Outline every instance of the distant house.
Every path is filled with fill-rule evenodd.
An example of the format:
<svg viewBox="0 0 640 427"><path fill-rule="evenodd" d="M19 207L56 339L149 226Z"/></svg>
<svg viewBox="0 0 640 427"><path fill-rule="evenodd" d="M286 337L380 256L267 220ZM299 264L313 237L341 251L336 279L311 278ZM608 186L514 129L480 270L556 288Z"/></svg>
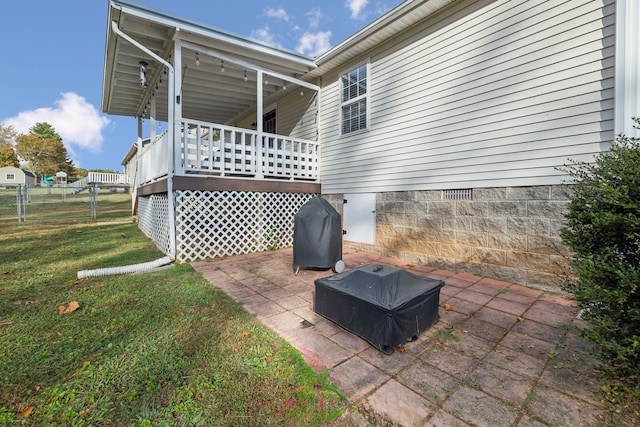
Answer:
<svg viewBox="0 0 640 427"><path fill-rule="evenodd" d="M19 185L35 185L36 179L33 173L21 169L16 167L10 166L0 167L0 187L11 187Z"/></svg>
<svg viewBox="0 0 640 427"><path fill-rule="evenodd" d="M566 268L559 236L566 200L563 183L567 176L558 168L570 159L588 161L606 150L618 132L632 133L632 118L640 112L638 82L640 9L633 0L578 0L567 2L528 0L413 0L404 2L316 59L121 0L109 1L102 109L106 113L139 118L138 142L126 157L125 168L134 172L139 226L166 253L183 262L290 245L294 213L312 196L320 193L342 213L346 245L361 250L399 257L409 262L447 267L539 287L555 287ZM143 119L147 119L152 134L142 136ZM157 121L165 122L168 129L156 136Z"/></svg>

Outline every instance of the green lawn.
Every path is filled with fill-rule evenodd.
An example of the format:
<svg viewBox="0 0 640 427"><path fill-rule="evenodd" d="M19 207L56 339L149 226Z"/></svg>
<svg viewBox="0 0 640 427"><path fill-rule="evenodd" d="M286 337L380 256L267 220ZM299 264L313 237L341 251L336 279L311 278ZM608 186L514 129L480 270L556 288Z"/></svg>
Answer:
<svg viewBox="0 0 640 427"><path fill-rule="evenodd" d="M115 223L106 225L99 221L129 219L130 198L124 197L101 203L107 215L97 220L18 223L8 212L15 207L0 198L0 383L0 425L102 425L329 425L344 411L348 403L324 376L309 368L295 349L261 324L225 294L208 283L187 264L152 273L77 279L77 271L151 261L162 256L134 224ZM74 300L80 307L72 312L61 314L60 307L65 308Z"/></svg>

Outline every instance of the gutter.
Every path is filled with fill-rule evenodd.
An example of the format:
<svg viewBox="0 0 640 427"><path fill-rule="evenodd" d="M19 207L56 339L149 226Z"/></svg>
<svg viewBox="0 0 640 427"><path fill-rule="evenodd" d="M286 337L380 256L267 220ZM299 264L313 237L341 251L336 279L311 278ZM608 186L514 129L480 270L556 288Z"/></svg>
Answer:
<svg viewBox="0 0 640 427"><path fill-rule="evenodd" d="M175 77L175 70L171 63L162 58L146 47L119 29L116 22L112 20L111 27L114 33L127 41L155 60L161 63L169 69L169 78L172 83L168 85L168 126L173 129L170 140L169 161L167 177L167 190L169 217L169 253L167 254L171 259L175 259L176 255L175 211L175 204L173 194L173 183L175 171L175 142L177 138L177 125L175 122L175 104L176 100Z"/></svg>

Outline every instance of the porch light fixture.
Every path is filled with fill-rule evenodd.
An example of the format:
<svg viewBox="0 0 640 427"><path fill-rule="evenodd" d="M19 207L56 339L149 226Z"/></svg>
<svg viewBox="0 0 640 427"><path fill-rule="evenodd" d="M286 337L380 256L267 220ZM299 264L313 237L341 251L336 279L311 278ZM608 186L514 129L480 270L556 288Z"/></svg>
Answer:
<svg viewBox="0 0 640 427"><path fill-rule="evenodd" d="M142 88L146 88L147 87L146 68L148 65L145 61L139 61L139 83Z"/></svg>
<svg viewBox="0 0 640 427"><path fill-rule="evenodd" d="M225 72L224 63L223 59L222 61L221 59L221 67L220 72L223 73Z"/></svg>
<svg viewBox="0 0 640 427"><path fill-rule="evenodd" d="M248 81L247 72L248 71L244 70L244 78L243 78L245 82Z"/></svg>
<svg viewBox="0 0 640 427"><path fill-rule="evenodd" d="M195 63L198 67L200 64L199 56L198 52L196 52L195 57L196 57L195 62Z"/></svg>
<svg viewBox="0 0 640 427"><path fill-rule="evenodd" d="M300 92L300 96L304 96L304 92L302 89Z"/></svg>

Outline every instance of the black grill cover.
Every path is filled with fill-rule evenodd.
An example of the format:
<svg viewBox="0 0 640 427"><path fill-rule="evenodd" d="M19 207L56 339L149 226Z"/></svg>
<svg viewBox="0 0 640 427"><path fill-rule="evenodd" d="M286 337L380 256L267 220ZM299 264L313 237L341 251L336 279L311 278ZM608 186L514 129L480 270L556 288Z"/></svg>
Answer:
<svg viewBox="0 0 640 427"><path fill-rule="evenodd" d="M324 268L330 268L342 259L342 227L340 214L323 198L316 196L311 199L300 208L294 217L293 256L293 264L296 266Z"/></svg>
<svg viewBox="0 0 640 427"><path fill-rule="evenodd" d="M414 338L437 322L440 289L445 285L443 281L418 276L403 270L380 264L369 264L354 270L315 280L314 311L368 341L375 347L389 354L393 352L392 348L399 346Z"/></svg>

